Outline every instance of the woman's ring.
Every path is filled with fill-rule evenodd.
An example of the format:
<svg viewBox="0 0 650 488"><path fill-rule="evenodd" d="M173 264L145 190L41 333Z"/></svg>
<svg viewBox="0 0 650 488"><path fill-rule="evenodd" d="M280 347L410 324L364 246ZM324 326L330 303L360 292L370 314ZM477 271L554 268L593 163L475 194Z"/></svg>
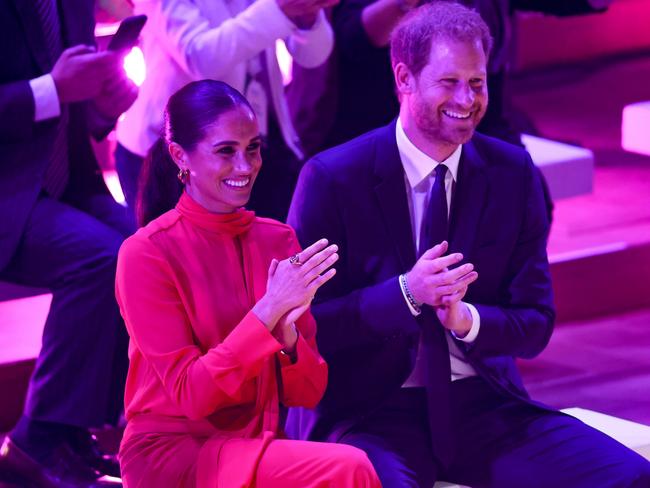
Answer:
<svg viewBox="0 0 650 488"><path fill-rule="evenodd" d="M296 254L290 257L289 259L289 263L296 266L300 266L304 263L301 263L299 257L299 253L296 253Z"/></svg>

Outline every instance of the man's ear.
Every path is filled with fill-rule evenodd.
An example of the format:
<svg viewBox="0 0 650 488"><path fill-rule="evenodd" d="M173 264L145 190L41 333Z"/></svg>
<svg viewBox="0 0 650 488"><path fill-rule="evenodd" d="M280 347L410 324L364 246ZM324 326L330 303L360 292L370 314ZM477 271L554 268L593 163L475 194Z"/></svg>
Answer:
<svg viewBox="0 0 650 488"><path fill-rule="evenodd" d="M409 68L403 63L399 61L393 68L394 75L396 86L397 91L399 95L407 95L412 94L415 89L416 81Z"/></svg>
<svg viewBox="0 0 650 488"><path fill-rule="evenodd" d="M178 167L183 170L187 168L186 154L182 147L178 143L172 142L168 146L168 150L171 157Z"/></svg>

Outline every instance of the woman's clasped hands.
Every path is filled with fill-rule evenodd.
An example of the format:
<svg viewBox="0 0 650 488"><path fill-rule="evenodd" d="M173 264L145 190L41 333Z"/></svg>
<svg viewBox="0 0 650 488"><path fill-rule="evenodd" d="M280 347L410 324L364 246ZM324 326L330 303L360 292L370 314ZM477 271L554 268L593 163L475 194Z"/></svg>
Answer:
<svg viewBox="0 0 650 488"><path fill-rule="evenodd" d="M293 353L297 339L297 334L294 323L308 308L317 290L334 276L336 271L332 266L338 259L338 246L334 244L330 245L326 239L321 239L292 257L282 260L272 259L269 269L266 294L253 306L253 312L266 326L283 346L283 350L288 353Z"/></svg>

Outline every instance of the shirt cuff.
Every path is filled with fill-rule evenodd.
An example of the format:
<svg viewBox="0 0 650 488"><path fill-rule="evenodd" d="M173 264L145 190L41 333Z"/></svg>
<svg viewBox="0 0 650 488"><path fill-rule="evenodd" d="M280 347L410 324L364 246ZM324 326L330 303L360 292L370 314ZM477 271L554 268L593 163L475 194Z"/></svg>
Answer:
<svg viewBox="0 0 650 488"><path fill-rule="evenodd" d="M456 339L466 343L473 343L476 339L480 329L480 316L477 309L472 305L468 303L465 303L469 310L471 314L472 318L472 325L468 334L463 337L458 337L452 330L452 333Z"/></svg>
<svg viewBox="0 0 650 488"><path fill-rule="evenodd" d="M29 81L33 96L35 105L35 123L60 116L61 110L59 99L55 83L50 73L38 77Z"/></svg>
<svg viewBox="0 0 650 488"><path fill-rule="evenodd" d="M421 313L421 311L416 310L411 304L407 296L406 291L403 284L401 278L400 280L398 276L398 280L403 297L410 311L413 316L419 316Z"/></svg>

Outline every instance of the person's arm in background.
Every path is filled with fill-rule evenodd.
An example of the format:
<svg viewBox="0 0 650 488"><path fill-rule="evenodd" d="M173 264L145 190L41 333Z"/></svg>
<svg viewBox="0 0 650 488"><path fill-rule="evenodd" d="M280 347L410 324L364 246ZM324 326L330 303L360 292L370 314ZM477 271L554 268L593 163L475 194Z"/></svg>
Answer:
<svg viewBox="0 0 650 488"><path fill-rule="evenodd" d="M162 0L151 15L152 28L163 30L159 34L169 53L192 77L199 79L203 78L220 79L235 65L247 61L264 50L275 45L276 40L289 38L293 35L300 39L298 24L301 24L300 16L284 13L301 11L303 15L313 13L314 29L319 36L320 29L330 29L327 25L319 27L319 22L327 23L322 19L317 18L321 5L327 5L328 0L257 0L246 9L233 17L229 16L225 2L222 6L224 15L223 21L219 26L212 27L199 8L190 0ZM309 52L301 42L292 41L292 50L298 59L308 58ZM293 8L295 3L302 3L302 10ZM331 47L325 47L328 54Z"/></svg>
<svg viewBox="0 0 650 488"><path fill-rule="evenodd" d="M96 100L96 108L104 119L111 118L113 124L116 119L135 99L137 91L133 85L117 78L115 54L106 52L96 53L94 46L76 45L63 51L51 72L31 80L17 81L0 86L0 111L2 115L0 125L0 139L10 141L29 139L36 124L61 116L61 105Z"/></svg>

